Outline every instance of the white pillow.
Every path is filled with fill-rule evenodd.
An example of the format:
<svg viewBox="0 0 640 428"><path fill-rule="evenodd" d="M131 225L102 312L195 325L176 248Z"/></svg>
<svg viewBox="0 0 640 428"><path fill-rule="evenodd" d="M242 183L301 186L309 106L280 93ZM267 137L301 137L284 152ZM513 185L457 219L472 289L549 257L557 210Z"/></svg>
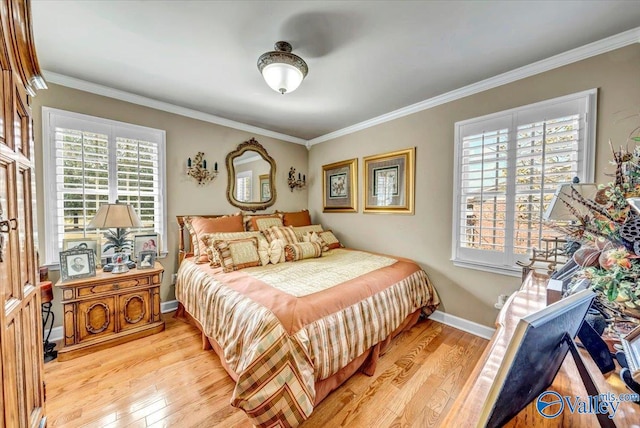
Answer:
<svg viewBox="0 0 640 428"><path fill-rule="evenodd" d="M259 244L258 252L260 259L261 263L263 266L269 263L275 264L280 263L285 261L284 245L284 241L280 239L276 239L269 243L265 240L261 240Z"/></svg>

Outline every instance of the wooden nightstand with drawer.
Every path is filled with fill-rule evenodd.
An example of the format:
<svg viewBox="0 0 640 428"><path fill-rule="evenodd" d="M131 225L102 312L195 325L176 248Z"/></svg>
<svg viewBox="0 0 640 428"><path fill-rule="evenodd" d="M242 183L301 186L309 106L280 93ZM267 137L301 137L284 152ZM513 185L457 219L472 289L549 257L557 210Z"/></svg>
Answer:
<svg viewBox="0 0 640 428"><path fill-rule="evenodd" d="M160 287L164 269L160 263L156 262L154 267L149 269L131 269L128 273L116 274L99 271L95 277L86 278L57 283L56 287L62 291L64 326L63 348L58 351L58 361L65 361L88 353L159 332L164 330L165 326L160 313Z"/></svg>

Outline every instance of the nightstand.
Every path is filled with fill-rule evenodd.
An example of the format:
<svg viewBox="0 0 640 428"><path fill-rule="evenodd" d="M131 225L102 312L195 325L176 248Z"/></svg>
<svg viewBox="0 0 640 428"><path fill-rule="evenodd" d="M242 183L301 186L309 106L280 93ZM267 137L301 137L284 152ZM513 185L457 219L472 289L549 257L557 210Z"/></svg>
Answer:
<svg viewBox="0 0 640 428"><path fill-rule="evenodd" d="M157 261L152 269L131 269L128 273L116 274L99 271L96 276L64 282L58 281L55 286L62 291L64 326L63 348L58 351L58 361L64 361L102 349L162 331L166 327L160 316L160 286L164 269Z"/></svg>

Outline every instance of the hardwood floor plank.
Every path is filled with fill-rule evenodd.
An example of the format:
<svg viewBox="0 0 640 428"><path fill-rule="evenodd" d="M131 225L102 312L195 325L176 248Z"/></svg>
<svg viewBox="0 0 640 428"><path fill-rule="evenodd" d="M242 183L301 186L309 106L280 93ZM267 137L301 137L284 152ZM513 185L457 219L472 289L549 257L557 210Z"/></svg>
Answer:
<svg viewBox="0 0 640 428"><path fill-rule="evenodd" d="M164 314L167 329L160 333L64 362L53 361L45 365L45 379L47 383L47 411L49 427L130 427L134 428L163 427L214 427L247 428L252 426L243 412L229 405L234 385L213 351L202 351L198 329ZM349 426L403 427L416 426L436 426L451 405L487 344L485 340L427 319L396 338L379 361L374 377L358 373L318 405L310 419L303 424L303 428Z"/></svg>

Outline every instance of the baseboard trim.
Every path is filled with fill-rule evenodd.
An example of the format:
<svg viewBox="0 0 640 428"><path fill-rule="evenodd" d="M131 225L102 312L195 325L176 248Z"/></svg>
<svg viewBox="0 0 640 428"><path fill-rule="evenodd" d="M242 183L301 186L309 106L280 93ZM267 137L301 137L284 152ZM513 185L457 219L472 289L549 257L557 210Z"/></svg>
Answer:
<svg viewBox="0 0 640 428"><path fill-rule="evenodd" d="M166 313L174 311L178 308L178 301L176 300L172 300L170 301L162 302L161 305L161 313Z"/></svg>
<svg viewBox="0 0 640 428"><path fill-rule="evenodd" d="M429 318L433 320L469 333L490 340L496 330L469 320L437 310ZM172 300L161 303L161 313L167 313L176 310L178 306L178 300ZM52 342L58 342L63 340L63 326L53 327L49 340Z"/></svg>
<svg viewBox="0 0 640 428"><path fill-rule="evenodd" d="M437 310L428 317L433 320L483 338L487 339L491 339L496 329L459 317Z"/></svg>

